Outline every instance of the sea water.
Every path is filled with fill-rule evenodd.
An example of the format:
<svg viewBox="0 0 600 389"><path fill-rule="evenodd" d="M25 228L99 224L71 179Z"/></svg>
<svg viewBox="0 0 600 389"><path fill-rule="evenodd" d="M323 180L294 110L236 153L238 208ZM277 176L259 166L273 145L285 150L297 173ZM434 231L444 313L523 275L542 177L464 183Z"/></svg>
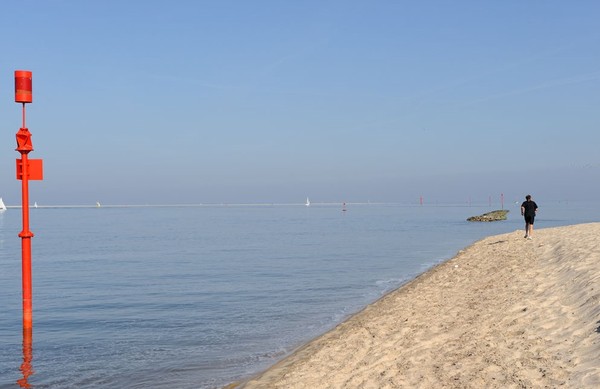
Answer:
<svg viewBox="0 0 600 389"><path fill-rule="evenodd" d="M413 206L376 204L318 205L154 207L31 208L33 288L33 333L31 372L24 382L21 298L21 210L12 208L0 214L0 388L18 388L19 384L38 388L215 388L256 374L312 338L328 330L358 310L484 236L524 229L518 205L509 205L509 220L493 223L467 223L466 218L492 210L483 206ZM564 203L545 204L536 221L536 229L599 220L599 205Z"/></svg>

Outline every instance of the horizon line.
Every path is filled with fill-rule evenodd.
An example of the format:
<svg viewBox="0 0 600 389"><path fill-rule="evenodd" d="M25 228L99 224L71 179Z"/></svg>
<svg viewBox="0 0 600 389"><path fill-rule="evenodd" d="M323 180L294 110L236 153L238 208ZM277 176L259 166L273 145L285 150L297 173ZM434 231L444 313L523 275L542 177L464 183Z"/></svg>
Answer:
<svg viewBox="0 0 600 389"><path fill-rule="evenodd" d="M478 203L474 202L470 203L466 202L425 202L421 205L418 201L410 202L361 202L328 201L324 202L311 202L309 206L305 203L278 203L274 202L246 203L188 203L166 204L84 204L77 204L67 205L63 204L29 205L29 209L46 208L129 208L156 207L224 207L247 206L267 207L272 206L300 206L308 208L315 206L372 205L387 205L410 206L458 206L465 207L478 206L493 207L497 204L490 204L482 202ZM21 209L23 205L6 205L6 209ZM505 202L505 206L515 204L512 202Z"/></svg>

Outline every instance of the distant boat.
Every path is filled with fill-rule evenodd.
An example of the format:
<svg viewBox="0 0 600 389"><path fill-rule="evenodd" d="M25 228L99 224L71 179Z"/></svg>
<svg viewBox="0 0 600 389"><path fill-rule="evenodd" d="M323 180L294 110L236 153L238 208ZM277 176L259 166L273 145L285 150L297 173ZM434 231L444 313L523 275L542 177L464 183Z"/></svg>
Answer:
<svg viewBox="0 0 600 389"><path fill-rule="evenodd" d="M310 206L310 201L308 197L307 197L305 205L308 207Z"/></svg>
<svg viewBox="0 0 600 389"><path fill-rule="evenodd" d="M101 207L101 206L100 202L97 201L96 203L96 207Z"/></svg>
<svg viewBox="0 0 600 389"><path fill-rule="evenodd" d="M4 203L2 198L0 196L0 211L5 211L7 208Z"/></svg>
<svg viewBox="0 0 600 389"><path fill-rule="evenodd" d="M34 206L32 207L37 208L38 208L37 202L34 202Z"/></svg>

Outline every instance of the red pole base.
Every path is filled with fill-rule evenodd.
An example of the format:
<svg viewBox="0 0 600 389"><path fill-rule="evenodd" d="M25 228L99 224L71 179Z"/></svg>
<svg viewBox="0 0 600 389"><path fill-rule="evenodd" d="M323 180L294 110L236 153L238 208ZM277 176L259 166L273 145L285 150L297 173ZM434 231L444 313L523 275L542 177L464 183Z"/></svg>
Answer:
<svg viewBox="0 0 600 389"><path fill-rule="evenodd" d="M29 235L34 235L30 232L22 234L27 236L22 237L22 281L23 303L23 326L24 330L32 330L32 283L31 260L31 240Z"/></svg>

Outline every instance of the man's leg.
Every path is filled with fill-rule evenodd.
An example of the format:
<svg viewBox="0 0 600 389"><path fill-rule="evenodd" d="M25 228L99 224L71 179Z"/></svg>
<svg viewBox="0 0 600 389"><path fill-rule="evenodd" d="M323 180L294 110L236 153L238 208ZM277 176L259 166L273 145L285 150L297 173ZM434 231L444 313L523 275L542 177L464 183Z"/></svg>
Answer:
<svg viewBox="0 0 600 389"><path fill-rule="evenodd" d="M528 236L531 237L532 237L534 226L534 224L533 223L529 223L529 229Z"/></svg>

